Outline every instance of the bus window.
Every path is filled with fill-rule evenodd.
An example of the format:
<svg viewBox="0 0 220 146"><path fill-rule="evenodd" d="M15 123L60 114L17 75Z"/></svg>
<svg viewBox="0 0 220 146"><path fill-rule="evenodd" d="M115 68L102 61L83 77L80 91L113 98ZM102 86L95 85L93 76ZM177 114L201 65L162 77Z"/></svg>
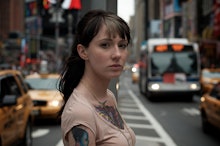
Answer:
<svg viewBox="0 0 220 146"><path fill-rule="evenodd" d="M151 68L152 74L150 75L155 76L162 75L165 73L184 73L188 75L196 74L198 73L197 68L197 63L196 54L192 52L185 52L167 53L163 53L153 52L151 58Z"/></svg>
<svg viewBox="0 0 220 146"><path fill-rule="evenodd" d="M166 53L159 53L156 52L151 54L152 55L151 58L151 68L152 74L150 75L155 76L159 76L163 74L171 62L171 60L172 54L168 53L164 52Z"/></svg>
<svg viewBox="0 0 220 146"><path fill-rule="evenodd" d="M182 53L176 53L176 58L179 58L177 59L178 63L178 65L183 69L182 73L183 72L188 75L196 74L198 73L197 68L197 63L196 54L193 52L184 52Z"/></svg>

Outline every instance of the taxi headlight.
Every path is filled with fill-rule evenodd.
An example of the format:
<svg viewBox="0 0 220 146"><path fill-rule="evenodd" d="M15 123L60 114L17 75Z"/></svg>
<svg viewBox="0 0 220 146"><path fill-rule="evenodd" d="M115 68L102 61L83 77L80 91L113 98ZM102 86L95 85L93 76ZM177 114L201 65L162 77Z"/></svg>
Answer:
<svg viewBox="0 0 220 146"><path fill-rule="evenodd" d="M189 88L194 90L198 88L197 84L192 84L189 86L191 87Z"/></svg>
<svg viewBox="0 0 220 146"><path fill-rule="evenodd" d="M120 86L119 82L117 82L116 85L116 90L119 90Z"/></svg>
<svg viewBox="0 0 220 146"><path fill-rule="evenodd" d="M205 100L205 97L201 97L200 100L202 102L206 101Z"/></svg>
<svg viewBox="0 0 220 146"><path fill-rule="evenodd" d="M217 80L213 80L212 83L213 84L215 85L216 84L220 81Z"/></svg>
<svg viewBox="0 0 220 146"><path fill-rule="evenodd" d="M132 72L137 72L137 68L133 67L132 70Z"/></svg>
<svg viewBox="0 0 220 146"><path fill-rule="evenodd" d="M160 88L159 84L152 84L151 87L153 90L158 90Z"/></svg>
<svg viewBox="0 0 220 146"><path fill-rule="evenodd" d="M55 107L60 106L60 102L58 100L54 100L52 101L51 101L47 104L50 106L51 106Z"/></svg>

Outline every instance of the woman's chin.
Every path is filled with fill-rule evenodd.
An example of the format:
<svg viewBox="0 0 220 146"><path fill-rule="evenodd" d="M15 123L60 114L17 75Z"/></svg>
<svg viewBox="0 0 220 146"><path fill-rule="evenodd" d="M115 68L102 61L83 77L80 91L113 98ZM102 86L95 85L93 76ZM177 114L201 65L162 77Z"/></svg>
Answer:
<svg viewBox="0 0 220 146"><path fill-rule="evenodd" d="M121 74L121 72L119 73L114 74L110 77L113 78L118 78Z"/></svg>

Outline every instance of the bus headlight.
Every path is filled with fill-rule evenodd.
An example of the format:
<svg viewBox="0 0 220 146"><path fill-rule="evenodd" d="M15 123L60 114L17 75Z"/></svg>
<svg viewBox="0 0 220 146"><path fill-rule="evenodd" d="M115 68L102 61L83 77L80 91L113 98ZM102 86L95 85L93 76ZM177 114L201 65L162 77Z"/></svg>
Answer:
<svg viewBox="0 0 220 146"><path fill-rule="evenodd" d="M152 84L151 87L153 90L158 90L160 88L159 84Z"/></svg>
<svg viewBox="0 0 220 146"><path fill-rule="evenodd" d="M189 88L194 90L198 88L197 84L192 84L189 86L191 87Z"/></svg>

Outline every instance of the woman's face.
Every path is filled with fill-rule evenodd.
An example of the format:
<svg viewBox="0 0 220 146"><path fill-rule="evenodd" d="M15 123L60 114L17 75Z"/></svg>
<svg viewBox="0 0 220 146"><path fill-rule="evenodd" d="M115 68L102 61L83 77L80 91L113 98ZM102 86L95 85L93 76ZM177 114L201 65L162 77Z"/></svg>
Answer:
<svg viewBox="0 0 220 146"><path fill-rule="evenodd" d="M109 36L109 34L107 30L105 25L103 25L98 33L93 39L90 43L87 49L88 60L86 62L87 67L91 68L91 71L101 77L103 77L109 79L119 76L123 70L123 67L126 61L128 53L127 46L128 48L128 41L123 39L117 34L114 35L116 36Z"/></svg>

